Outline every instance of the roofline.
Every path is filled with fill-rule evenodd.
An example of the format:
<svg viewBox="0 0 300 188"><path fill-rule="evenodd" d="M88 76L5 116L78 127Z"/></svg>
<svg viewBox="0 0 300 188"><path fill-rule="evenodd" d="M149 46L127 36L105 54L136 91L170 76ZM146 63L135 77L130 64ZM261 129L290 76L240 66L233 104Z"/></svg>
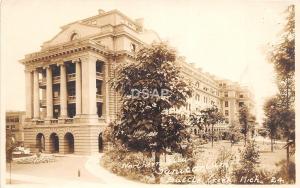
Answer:
<svg viewBox="0 0 300 188"><path fill-rule="evenodd" d="M133 20L118 10L117 9L113 9L113 10L100 14L98 14L94 16L89 17L84 19L75 21L70 23L66 25L61 26L60 28L63 29L66 27L68 27L68 26L78 22L81 23L79 22L84 22L90 20L90 19L94 19L99 17L103 17L111 14L116 13L123 17L124 17L137 27L139 27L139 25Z"/></svg>

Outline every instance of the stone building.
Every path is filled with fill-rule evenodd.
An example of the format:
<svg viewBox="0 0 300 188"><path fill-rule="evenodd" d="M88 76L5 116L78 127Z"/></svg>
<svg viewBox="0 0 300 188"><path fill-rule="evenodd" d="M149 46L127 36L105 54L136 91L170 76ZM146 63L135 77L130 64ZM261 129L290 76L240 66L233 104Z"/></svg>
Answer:
<svg viewBox="0 0 300 188"><path fill-rule="evenodd" d="M59 33L50 40L43 44L40 51L26 55L20 62L25 66L26 104L26 118L24 128L25 146L32 148L38 148L46 152L59 153L91 154L103 151L103 144L102 133L105 127L112 121L118 118L120 104L119 97L110 86L110 81L115 75L117 66L135 61L134 56L140 46L160 41L159 37L154 31L143 28L143 19L132 20L117 10L106 12L100 9L97 15L65 25ZM197 101L198 106L208 106L214 104L222 107L222 101L219 89L218 81L200 71L196 71L191 65L179 59L182 65L182 71L185 76L195 82L196 92L186 108L188 110L195 108L193 100Z"/></svg>
<svg viewBox="0 0 300 188"><path fill-rule="evenodd" d="M249 87L245 86L241 86L240 84L236 82L232 82L228 80L220 80L218 81L219 85L219 88L220 94L222 98L222 107L223 113L225 117L225 121L230 124L234 123L234 121L238 121L238 115L239 109L242 105L246 105L249 109L249 112L253 115L257 114L256 113L255 108L254 98L253 94L249 88Z"/></svg>
<svg viewBox="0 0 300 188"><path fill-rule="evenodd" d="M10 136L14 139L17 144L18 145L22 145L24 141L24 132L23 128L25 117L25 112L23 111L8 111L10 112L6 112L6 137Z"/></svg>

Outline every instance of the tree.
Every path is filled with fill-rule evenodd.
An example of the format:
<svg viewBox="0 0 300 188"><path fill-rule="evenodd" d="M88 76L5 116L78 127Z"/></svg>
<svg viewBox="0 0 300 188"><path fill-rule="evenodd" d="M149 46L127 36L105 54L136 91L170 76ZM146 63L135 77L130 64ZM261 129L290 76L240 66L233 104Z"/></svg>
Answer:
<svg viewBox="0 0 300 188"><path fill-rule="evenodd" d="M264 139L269 135L269 131L267 129L263 128L264 129L259 129L258 132L258 134L264 138ZM264 141L263 139L263 143L264 145Z"/></svg>
<svg viewBox="0 0 300 188"><path fill-rule="evenodd" d="M214 125L216 125L216 124L224 121L224 117L222 113L218 110L217 106L213 105L213 106L200 111L200 113L194 113L190 115L190 119L191 125L195 126L196 125L201 131L203 128L203 126L207 126L211 125L212 127L211 135L210 135L212 143L212 147L213 147L214 137Z"/></svg>
<svg viewBox="0 0 300 188"><path fill-rule="evenodd" d="M280 123L279 114L280 116L280 110L278 104L279 102L277 97L271 97L264 105L264 112L265 116L263 124L264 127L268 133L269 138L270 136L271 144L271 150L273 153L273 145L274 141L278 134Z"/></svg>
<svg viewBox="0 0 300 188"><path fill-rule="evenodd" d="M17 145L13 136L12 137L12 132L11 130L9 131L8 132L6 136L6 162L10 164L9 167L10 174L10 178L9 179L11 185L11 168L13 156L13 152L14 150L17 146Z"/></svg>
<svg viewBox="0 0 300 188"><path fill-rule="evenodd" d="M246 144L248 138L248 134L251 129L250 119L251 117L248 107L246 105L242 105L239 110L239 122L241 126L241 132L244 136L244 141L246 146Z"/></svg>
<svg viewBox="0 0 300 188"><path fill-rule="evenodd" d="M230 140L231 144L232 147L233 145L241 140L243 136L241 133L240 124L239 126L238 122L234 122L229 126L228 139Z"/></svg>
<svg viewBox="0 0 300 188"><path fill-rule="evenodd" d="M259 159L260 157L258 149L256 143L252 140L247 140L246 146L242 152L241 151L240 162L240 166L232 172L235 178L235 182L239 184L248 184L247 177L254 178L258 175L259 175L258 171L259 163ZM255 182L254 183L258 184L261 182Z"/></svg>
<svg viewBox="0 0 300 188"><path fill-rule="evenodd" d="M119 140L124 147L132 151L138 151L151 153L155 153L155 164L154 174L156 183L160 183L160 178L158 173L159 169L160 155L168 150L172 152L184 153L189 139L189 134L185 122L174 114L168 114L169 108L180 107L186 104L187 98L191 97L192 92L191 88L180 75L179 67L176 64L176 52L165 44L161 43L157 44L153 44L148 47L143 47L136 53L136 62L125 65L118 70L118 75L113 82L113 87L120 93L122 98L121 115L120 121L116 123L113 129L114 140Z"/></svg>
<svg viewBox="0 0 300 188"><path fill-rule="evenodd" d="M11 130L6 136L6 162L9 163L12 161L12 154L13 150L17 147L17 145L14 138L11 133Z"/></svg>
<svg viewBox="0 0 300 188"><path fill-rule="evenodd" d="M274 66L276 72L277 84L279 90L278 97L280 102L279 103L281 109L280 116L279 116L281 120L280 127L283 131L286 139L287 145L286 143L287 171L288 171L289 164L290 148L295 148L295 112L294 108L295 94L295 39L295 5L289 5L285 13L287 14L286 21L284 28L279 41L276 45L272 46L271 51L269 54L269 60Z"/></svg>

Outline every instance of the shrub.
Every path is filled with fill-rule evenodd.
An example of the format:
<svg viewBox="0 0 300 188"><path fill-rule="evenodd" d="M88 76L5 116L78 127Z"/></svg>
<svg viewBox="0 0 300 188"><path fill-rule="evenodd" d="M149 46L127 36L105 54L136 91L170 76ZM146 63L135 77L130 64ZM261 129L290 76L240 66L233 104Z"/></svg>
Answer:
<svg viewBox="0 0 300 188"><path fill-rule="evenodd" d="M207 173L202 175L203 179L204 182L208 184L227 184L231 183L231 174L232 166L235 161L235 156L232 152L227 150L224 148L222 148L219 153L216 160L215 164L216 166L212 170L207 172Z"/></svg>
<svg viewBox="0 0 300 188"><path fill-rule="evenodd" d="M281 160L280 162L276 163L276 167L277 166L280 168L279 171L276 172L274 176L276 180L278 180L282 179L284 182L285 183L295 183L296 178L295 175L295 163L290 161L288 171L287 173L287 167L286 160ZM279 183L281 182L276 182Z"/></svg>
<svg viewBox="0 0 300 188"><path fill-rule="evenodd" d="M144 154L140 152L139 153L127 151L121 148L114 149L116 150L110 150L105 153L102 158L100 162L101 165L110 171L118 175L123 176L129 179L146 183L154 183L153 169L154 165L155 164L152 164L149 158Z"/></svg>
<svg viewBox="0 0 300 188"><path fill-rule="evenodd" d="M233 170L232 179L233 183L240 184L248 184L250 183L246 181L242 181L242 180L254 178L258 175L259 159L259 154L257 146L254 141L248 140L246 146L242 152L241 153L240 160L240 164L234 167L236 168ZM250 182L254 184L256 183L254 182ZM259 183L261 182L256 182Z"/></svg>
<svg viewBox="0 0 300 188"><path fill-rule="evenodd" d="M186 161L188 162L176 162L170 165L166 168L165 167L165 172L168 172L163 174L162 182L164 183L177 184L188 184L195 183L197 182L193 182L195 178L195 174L193 173L191 169L193 165L193 161L191 160Z"/></svg>

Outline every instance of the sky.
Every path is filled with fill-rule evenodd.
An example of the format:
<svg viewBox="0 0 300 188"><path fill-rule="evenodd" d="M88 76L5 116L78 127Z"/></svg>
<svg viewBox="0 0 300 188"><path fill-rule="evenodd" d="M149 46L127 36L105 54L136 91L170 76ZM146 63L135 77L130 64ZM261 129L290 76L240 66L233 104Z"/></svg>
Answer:
<svg viewBox="0 0 300 188"><path fill-rule="evenodd" d="M99 8L106 11L117 9L133 19L144 18L144 26L157 32L162 39L169 42L171 46L175 47L179 54L186 57L187 62L192 63L206 71L219 77L239 82L250 87L255 95L257 118L260 123L263 116L262 106L265 99L277 93L273 68L271 64L267 62L266 53L270 45L278 40L283 26L285 16L283 12L290 3L286 1L230 1L226 1L170 0L161 1L157 0L67 0L62 1L32 0L21 1L17 0L2 0L1 13L1 63L2 89L5 100L6 110L25 110L25 97L24 66L18 62L26 54L39 51L42 43L51 39L60 31L60 27L74 21L96 15Z"/></svg>

